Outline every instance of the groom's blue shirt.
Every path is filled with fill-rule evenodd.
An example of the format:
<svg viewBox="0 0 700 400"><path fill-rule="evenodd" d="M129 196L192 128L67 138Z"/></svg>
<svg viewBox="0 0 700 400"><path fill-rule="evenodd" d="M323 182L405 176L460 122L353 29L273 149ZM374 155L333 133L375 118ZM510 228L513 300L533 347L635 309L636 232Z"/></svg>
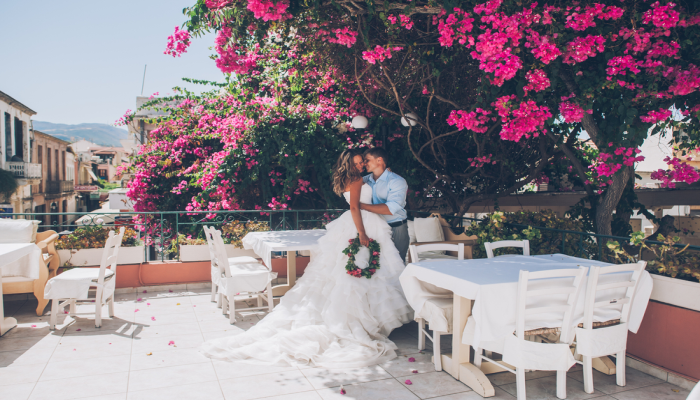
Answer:
<svg viewBox="0 0 700 400"><path fill-rule="evenodd" d="M372 173L363 177L364 182L368 184L372 189L372 196L373 204L386 204L392 214L390 215L382 215L389 224L407 219L407 214L404 208L406 204L406 198L408 187L407 183L404 178L386 169L383 174L375 181Z"/></svg>

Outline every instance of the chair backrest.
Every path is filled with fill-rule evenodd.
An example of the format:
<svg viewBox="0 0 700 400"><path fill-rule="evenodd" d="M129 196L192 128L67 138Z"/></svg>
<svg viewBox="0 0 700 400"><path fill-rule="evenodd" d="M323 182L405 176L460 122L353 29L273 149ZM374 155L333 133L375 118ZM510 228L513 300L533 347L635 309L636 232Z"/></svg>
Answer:
<svg viewBox="0 0 700 400"><path fill-rule="evenodd" d="M221 231L218 230L210 226L210 231L212 235L212 239L215 257L215 262L221 274L226 277L231 277L230 267L228 262L228 258L223 240Z"/></svg>
<svg viewBox="0 0 700 400"><path fill-rule="evenodd" d="M458 253L458 260L464 260L464 243L428 243L426 244L414 244L409 246L410 253L412 262L416 262L420 261L418 254L422 252L433 251L454 251Z"/></svg>
<svg viewBox="0 0 700 400"><path fill-rule="evenodd" d="M523 255L528 256L530 255L529 241L527 240L518 241L514 240L505 240L507 241L489 242L484 243L488 258L494 258L493 250L500 248L509 247L519 247L523 249Z"/></svg>
<svg viewBox="0 0 700 400"><path fill-rule="evenodd" d="M596 266L591 267L585 296L584 317L583 325L584 329L593 329L593 319L596 309L609 308L621 308L620 323L627 323L631 310L631 304L639 284L640 277L646 266L646 261L639 261L638 263L617 265L604 267Z"/></svg>
<svg viewBox="0 0 700 400"><path fill-rule="evenodd" d="M580 267L576 269L557 269L531 272L524 270L520 271L518 287L516 311L516 334L519 339L525 339L524 333L527 321L536 320L544 314L549 314L546 318L549 322L552 318L552 314L561 319L561 331L560 342L566 342L573 339L571 322L580 291L582 280L588 271L588 267Z"/></svg>
<svg viewBox="0 0 700 400"><path fill-rule="evenodd" d="M204 225L203 227L208 248L210 256L211 264L212 268L217 266L216 261L216 253L214 247L213 230L214 232L215 228Z"/></svg>
<svg viewBox="0 0 700 400"><path fill-rule="evenodd" d="M106 272L106 268L109 266L112 271L116 274L117 262L119 250L121 246L125 230L125 228L121 227L116 235L114 230L110 230L108 237L105 244L100 266L100 270L97 283L101 285L104 284L104 280Z"/></svg>

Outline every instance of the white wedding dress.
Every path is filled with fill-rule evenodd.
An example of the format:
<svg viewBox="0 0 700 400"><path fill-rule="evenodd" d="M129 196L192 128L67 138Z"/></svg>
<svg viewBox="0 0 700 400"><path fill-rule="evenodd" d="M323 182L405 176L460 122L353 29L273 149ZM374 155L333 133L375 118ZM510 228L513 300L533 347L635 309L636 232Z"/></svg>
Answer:
<svg viewBox="0 0 700 400"><path fill-rule="evenodd" d="M319 241L318 251L312 253L311 261L293 288L284 295L274 310L246 332L205 342L202 346L202 353L210 358L270 365L307 365L330 368L352 368L372 365L396 358L395 345L387 337L392 330L412 320L414 313L406 301L398 279L405 266L391 239L391 229L382 216L361 210L366 234L380 244L380 268L370 279L353 277L347 274L345 268L348 257L341 252L357 234L350 210L346 212L326 226L327 233ZM367 266L370 252L363 246L356 257L357 264L361 269ZM361 190L361 203L371 203L372 190L366 183ZM349 191L343 194L349 203Z"/></svg>

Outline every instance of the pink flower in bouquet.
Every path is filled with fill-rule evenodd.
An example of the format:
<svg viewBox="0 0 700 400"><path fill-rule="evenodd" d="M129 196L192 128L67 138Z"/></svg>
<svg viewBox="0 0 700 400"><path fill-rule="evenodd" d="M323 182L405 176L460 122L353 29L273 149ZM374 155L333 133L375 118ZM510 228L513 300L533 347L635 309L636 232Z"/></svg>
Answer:
<svg viewBox="0 0 700 400"><path fill-rule="evenodd" d="M379 254L379 252L375 251L374 253L373 251L373 256L378 256Z"/></svg>
<svg viewBox="0 0 700 400"><path fill-rule="evenodd" d="M354 239L349 239L349 243L353 243Z"/></svg>

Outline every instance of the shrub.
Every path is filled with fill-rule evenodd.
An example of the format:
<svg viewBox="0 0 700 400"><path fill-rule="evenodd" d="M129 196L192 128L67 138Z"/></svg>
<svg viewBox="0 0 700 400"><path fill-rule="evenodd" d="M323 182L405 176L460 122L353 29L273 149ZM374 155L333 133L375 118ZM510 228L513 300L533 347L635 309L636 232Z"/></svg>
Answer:
<svg viewBox="0 0 700 400"><path fill-rule="evenodd" d="M651 238L645 239L643 232L634 232L631 236L630 243L627 247L614 240L607 243L607 247L612 251L616 260L621 263L633 263L642 260L648 260L646 269L652 273L692 281L700 281L700 256L698 252L689 250L687 244L683 247L676 246L680 241L680 237L666 237L660 234L656 235L656 241L664 243L660 245L647 243L647 240L655 240Z"/></svg>
<svg viewBox="0 0 700 400"><path fill-rule="evenodd" d="M101 225L91 226L81 227L77 229L71 234L62 236L56 241L56 249L74 249L78 250L83 249L103 248L110 233L115 228L108 228ZM138 233L131 228L126 228L124 234L121 247L133 247L141 245L141 241L138 237Z"/></svg>
<svg viewBox="0 0 700 400"><path fill-rule="evenodd" d="M487 258L483 243L505 240L530 240L530 255L563 253L587 258L595 253L595 242L588 236L582 239L580 235L570 234L564 234L539 228L547 228L583 232L584 226L582 221L565 218L558 218L552 210L545 210L540 212L522 211L510 213L496 212L490 214L480 221L474 223L465 229L466 235L477 235L477 245L473 250L473 258ZM509 254L520 254L521 250L510 248L496 250L496 255Z"/></svg>

